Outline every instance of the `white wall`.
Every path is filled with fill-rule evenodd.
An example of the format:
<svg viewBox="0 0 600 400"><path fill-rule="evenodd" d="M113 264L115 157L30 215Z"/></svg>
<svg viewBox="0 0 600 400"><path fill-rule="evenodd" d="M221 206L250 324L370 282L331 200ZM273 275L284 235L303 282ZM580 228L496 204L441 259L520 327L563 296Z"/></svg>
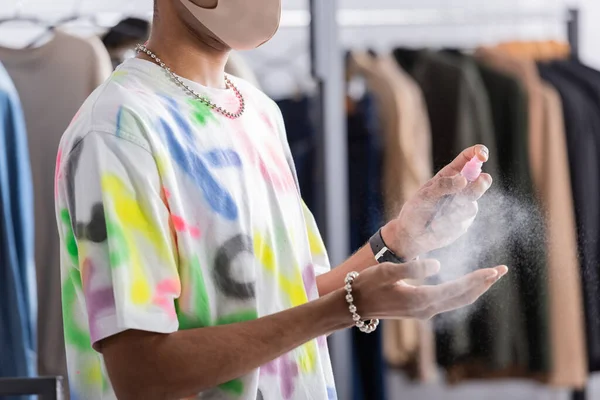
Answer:
<svg viewBox="0 0 600 400"><path fill-rule="evenodd" d="M582 12L581 19L582 19L581 26L581 54L584 61L597 68L600 68L600 46L597 44L600 39L600 0L581 0L577 1L572 1L572 4L578 5Z"/></svg>

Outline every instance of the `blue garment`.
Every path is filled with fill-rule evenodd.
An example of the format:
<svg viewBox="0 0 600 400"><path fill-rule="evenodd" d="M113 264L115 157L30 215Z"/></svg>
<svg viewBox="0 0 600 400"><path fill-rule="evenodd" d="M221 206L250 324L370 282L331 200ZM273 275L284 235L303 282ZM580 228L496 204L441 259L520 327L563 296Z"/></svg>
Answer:
<svg viewBox="0 0 600 400"><path fill-rule="evenodd" d="M287 138L290 148L297 173L302 198L317 220L321 221L317 204L316 191L318 171L316 165L316 144L315 127L314 122L311 118L311 109L314 105L314 100L308 97L302 97L298 99L284 99L277 101L279 107L285 122Z"/></svg>
<svg viewBox="0 0 600 400"><path fill-rule="evenodd" d="M351 250L354 252L367 243L369 239L384 223L382 190L381 186L383 151L380 128L378 123L376 105L371 95L367 92L357 103L355 109L347 116L348 137L349 177L350 226L350 234ZM352 330L354 388L353 393L353 400L386 400L385 376L386 366L383 359L381 329L369 334L365 334L356 329Z"/></svg>
<svg viewBox="0 0 600 400"><path fill-rule="evenodd" d="M36 338L37 296L33 247L34 243L33 191L26 131L23 113L17 92L4 67L0 63L0 356L0 377L27 377L36 375Z"/></svg>

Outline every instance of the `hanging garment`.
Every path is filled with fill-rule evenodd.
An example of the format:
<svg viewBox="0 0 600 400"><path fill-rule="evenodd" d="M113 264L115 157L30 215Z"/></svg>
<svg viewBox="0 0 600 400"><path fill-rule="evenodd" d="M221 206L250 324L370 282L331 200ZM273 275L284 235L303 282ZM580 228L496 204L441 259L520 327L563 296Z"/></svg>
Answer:
<svg viewBox="0 0 600 400"><path fill-rule="evenodd" d="M35 225L35 260L37 272L38 294L38 367L40 375L58 375L66 377L66 370L61 303L59 251L60 246L54 215L54 170L56 153L61 136L83 102L96 87L110 75L112 69L109 56L98 38L83 39L57 31L52 39L41 47L30 49L18 49L0 48L0 60L5 66L12 78L21 98L26 121L34 191Z"/></svg>
<svg viewBox="0 0 600 400"><path fill-rule="evenodd" d="M383 224L383 203L381 187L382 146L376 108L373 98L367 93L358 102L348 101L347 113L348 143L348 159L353 161L349 164L349 184L350 234L351 252L356 251L366 243L369 239ZM355 389L353 393L354 400L386 400L385 373L385 367L382 355L381 332L376 331L370 334L365 334L356 329L352 329L353 355L356 373L354 379Z"/></svg>
<svg viewBox="0 0 600 400"><path fill-rule="evenodd" d="M600 176L598 156L600 155L600 118L598 114L600 79L597 72L576 62L558 62L547 65L540 65L540 74L553 85L561 94L565 116L565 123L567 134L567 143L577 223L582 282L584 291L589 368L592 372L600 370L600 321L598 317L600 310L598 287L600 280L599 270L600 260L599 244L600 224L600 213L598 209L598 202L600 198Z"/></svg>
<svg viewBox="0 0 600 400"><path fill-rule="evenodd" d="M315 124L311 117L315 103L313 98L308 97L303 97L296 99L284 99L276 101L281 111L286 128L287 138L297 173L300 188L303 200L309 209L315 214L317 210L316 201L317 174L316 159L317 150L316 145Z"/></svg>
<svg viewBox="0 0 600 400"><path fill-rule="evenodd" d="M0 377L22 377L35 376L37 371L36 358L36 331L37 301L33 241L33 194L25 123L18 94L4 67L0 63Z"/></svg>
<svg viewBox="0 0 600 400"><path fill-rule="evenodd" d="M600 199L600 180L598 158L598 134L600 130L597 109L586 94L584 93L558 70L547 64L540 64L538 67L542 78L554 86L561 95L564 117L574 202L577 225L579 253L584 294L586 318L586 326L589 369L594 370L600 366L600 321L597 317L600 312L598 288L600 284L600 278L598 274L598 266L600 261L597 254L596 241L600 232L598 203Z"/></svg>
<svg viewBox="0 0 600 400"><path fill-rule="evenodd" d="M349 54L348 65L350 74L356 73L365 77L369 90L376 100L384 145L383 186L386 221L396 216L403 202L416 190L419 181L428 177L431 172L431 150L429 144L429 124L424 104L418 89L406 74L402 75L395 63L389 57L383 56L374 58L365 53L354 52ZM388 363L396 367L400 367L410 375L422 380L433 380L436 376L437 369L435 360L433 336L430 323L407 319L400 321L383 321L384 354ZM412 153L407 153L399 147L411 146Z"/></svg>
<svg viewBox="0 0 600 400"><path fill-rule="evenodd" d="M549 345L547 268L544 245L546 237L542 215L535 195L530 171L528 127L528 98L524 86L516 79L506 74L499 72L480 64L479 70L489 95L495 130L499 164L501 171L501 182L503 193L518 201L518 206L514 211L528 214L526 220L515 220L521 225L509 240L512 252L515 256L511 264L513 275L517 277L521 304L525 317L528 352L527 370L534 372L549 372L551 349Z"/></svg>
<svg viewBox="0 0 600 400"><path fill-rule="evenodd" d="M505 264L512 266L525 265L532 260L519 260L519 254L515 254L511 241L507 219L498 215L508 212L499 204L506 200L501 190L505 186L499 165L506 165L507 150L500 151L497 146L505 146L506 142L498 142L493 127L498 121L485 84L478 67L471 58L449 53L422 52L413 50L397 49L394 54L398 62L413 76L422 88L427 103L432 129L434 168L438 170L452 160L462 149L477 143L482 143L489 147L491 156L484 169L496 179L492 189L479 201L479 215L467 234L448 248L433 252L432 256L443 261L442 278L454 278L452 271L466 271L483 266ZM529 346L534 345L541 349L542 344L532 343L533 330L528 331L524 316L530 306L520 300L519 287L522 283L522 277L517 273L512 273L495 287L470 310L454 312L438 320L437 351L438 361L442 366L451 367L449 379L456 380L473 376L483 370L502 370L512 365L523 365L526 369L530 361L534 363ZM477 251L473 250L469 243L478 243ZM462 366L466 366L465 373L458 373ZM469 253L470 257L458 256ZM547 363L539 368L547 368Z"/></svg>
<svg viewBox="0 0 600 400"><path fill-rule="evenodd" d="M431 134L427 108L420 88L413 78L400 67L390 55L382 55L375 60L375 65L393 90L397 103L395 116L398 120L399 128L396 132L386 131L385 144L385 161L383 173L385 207L389 219L396 217L402 205L420 189L432 176ZM413 366L405 370L423 381L430 381L435 379L437 375L434 338L430 321L387 321L383 326L384 342L384 350L388 361L393 366Z"/></svg>
<svg viewBox="0 0 600 400"><path fill-rule="evenodd" d="M134 57L136 44L146 42L150 32L150 21L138 18L130 17L122 20L116 25L108 30L102 37L102 41L109 53L111 58L113 68L115 68L128 58Z"/></svg>
<svg viewBox="0 0 600 400"><path fill-rule="evenodd" d="M464 149L480 142L489 147L492 154L495 147L494 142L493 124L487 92L475 65L470 60L453 57L452 55L427 51L397 49L393 51L397 62L417 81L425 97L431 125L434 172L438 171L454 159ZM487 172L495 177L497 168L492 158L485 166Z"/></svg>
<svg viewBox="0 0 600 400"><path fill-rule="evenodd" d="M586 354L581 281L579 261L577 257L577 238L562 107L559 96L555 89L541 81L535 64L532 60L515 58L495 49L479 48L475 54L477 59L520 80L527 90L529 102L529 155L533 181L542 206L546 221L550 323L551 369L548 375L548 383L554 386L573 388L582 388L587 382L587 358Z"/></svg>

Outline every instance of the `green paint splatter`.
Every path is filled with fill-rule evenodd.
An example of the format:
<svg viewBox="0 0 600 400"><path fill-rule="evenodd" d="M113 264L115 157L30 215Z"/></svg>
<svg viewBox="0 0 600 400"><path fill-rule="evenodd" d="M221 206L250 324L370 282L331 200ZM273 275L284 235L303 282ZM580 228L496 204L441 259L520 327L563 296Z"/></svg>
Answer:
<svg viewBox="0 0 600 400"><path fill-rule="evenodd" d="M258 318L257 311L255 310L244 310L219 317L217 320L215 325L223 325L253 320Z"/></svg>
<svg viewBox="0 0 600 400"><path fill-rule="evenodd" d="M189 102L192 108L192 114L193 118L199 125L204 126L210 122L216 122L217 120L212 111L207 105L200 101L196 99L190 99Z"/></svg>
<svg viewBox="0 0 600 400"><path fill-rule="evenodd" d="M193 307L194 316L187 314L180 309L178 300L175 305L181 330L212 326L212 322L209 299L203 275L198 257L196 255L187 266L188 277L191 279L191 290L195 299Z"/></svg>
<svg viewBox="0 0 600 400"><path fill-rule="evenodd" d="M223 384L219 385L219 388L225 391L239 396L243 394L244 390L244 386L243 381L239 379L235 379L235 380L230 381Z"/></svg>
<svg viewBox="0 0 600 400"><path fill-rule="evenodd" d="M62 288L62 293L63 313L65 337L66 342L75 347L82 352L91 351L90 342L91 344L91 339L89 333L79 327L75 319L75 314L72 308L77 303L77 290L82 290L82 281L80 273L78 270L73 268L69 270L69 275Z"/></svg>
<svg viewBox="0 0 600 400"><path fill-rule="evenodd" d="M78 249L74 234L72 228L71 220L69 212L67 209L62 209L60 212L60 216L62 221L65 226L66 231L65 236L65 245L68 253L74 266L78 267L79 265Z"/></svg>
<svg viewBox="0 0 600 400"><path fill-rule="evenodd" d="M109 246L109 258L111 269L122 265L129 261L129 253L127 248L125 235L121 226L118 222L114 221L107 216L106 219L107 235Z"/></svg>

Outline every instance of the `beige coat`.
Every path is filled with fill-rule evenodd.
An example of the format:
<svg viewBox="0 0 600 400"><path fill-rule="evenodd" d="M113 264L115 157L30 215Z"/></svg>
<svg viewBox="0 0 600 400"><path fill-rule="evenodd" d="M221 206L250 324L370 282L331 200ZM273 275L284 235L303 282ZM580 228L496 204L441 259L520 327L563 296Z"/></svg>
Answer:
<svg viewBox="0 0 600 400"><path fill-rule="evenodd" d="M350 56L349 65L350 73L357 73L365 77L369 89L376 98L384 137L385 148L383 170L384 205L386 218L391 219L397 215L403 203L432 177L431 138L429 122L425 101L418 85L406 72L402 70L391 56L382 56L375 58L363 53L355 53ZM383 326L383 350L386 361L392 365L404 368L422 380L432 380L436 375L436 369L434 337L430 323L423 323L413 320L386 321Z"/></svg>

